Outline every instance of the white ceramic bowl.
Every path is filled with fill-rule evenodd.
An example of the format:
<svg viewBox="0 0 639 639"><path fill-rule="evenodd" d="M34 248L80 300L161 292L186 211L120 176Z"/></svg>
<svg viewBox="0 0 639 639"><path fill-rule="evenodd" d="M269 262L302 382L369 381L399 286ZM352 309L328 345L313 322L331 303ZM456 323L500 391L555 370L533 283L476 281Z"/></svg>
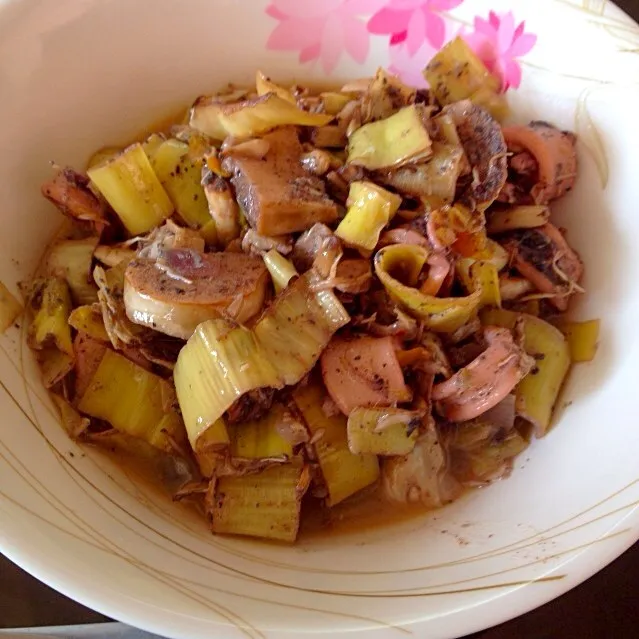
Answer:
<svg viewBox="0 0 639 639"><path fill-rule="evenodd" d="M203 521L127 476L102 455L74 444L63 434L18 329L0 339L0 549L18 564L62 593L115 618L169 637L268 637L309 634L347 637L356 629L386 639L411 635L433 639L458 636L506 620L558 596L610 562L639 537L639 432L636 405L639 303L636 112L639 105L639 28L606 0L394 0L410 10L424 4L431 38L450 36L490 10L513 12L539 40L521 61L524 82L511 99L517 119L543 118L578 132L581 172L577 188L559 205L557 216L587 263L586 289L579 313L602 320L601 346L595 362L577 367L564 394L559 426L522 456L511 479L471 494L447 509L377 531L305 541L292 548L210 536ZM31 273L60 217L39 195L39 185L49 174L49 161L81 165L91 151L106 143L126 141L148 123L228 81L250 81L257 66L276 77L340 80L364 76L389 62L389 36L368 35L365 20L391 0L274 0L268 12L266 0L0 0L0 121L2 125L0 164L0 279L12 288ZM406 41L391 50L396 67L407 75L429 58L430 46L414 42L422 59L410 61Z"/></svg>

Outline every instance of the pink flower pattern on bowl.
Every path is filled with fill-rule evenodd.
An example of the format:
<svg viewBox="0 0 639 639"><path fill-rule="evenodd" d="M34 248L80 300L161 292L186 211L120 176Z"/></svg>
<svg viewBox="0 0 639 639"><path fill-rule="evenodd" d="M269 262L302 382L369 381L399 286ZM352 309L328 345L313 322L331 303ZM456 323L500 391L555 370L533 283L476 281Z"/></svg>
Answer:
<svg viewBox="0 0 639 639"><path fill-rule="evenodd" d="M273 0L267 8L267 14L280 22L270 36L266 47L270 49L285 51L299 51L299 62L319 61L324 71L329 74L336 67L344 50L356 61L363 64L368 55L370 42L366 24L361 16L370 13L371 9L383 4L385 0L321 0L317 1L299 0Z"/></svg>
<svg viewBox="0 0 639 639"><path fill-rule="evenodd" d="M391 46L405 43L408 53L412 58L422 47L425 41L437 50L444 44L446 35L446 25L443 17L438 12L452 9L460 5L464 0L390 0L383 8L372 16L368 23L368 30L374 34L387 34L391 36L390 42Z"/></svg>
<svg viewBox="0 0 639 639"><path fill-rule="evenodd" d="M418 88L427 88L428 84L423 74L423 70L429 60L437 53L438 49L434 47L426 40L418 50L415 55L411 56L406 45L402 43L389 46L389 56L390 60L388 68L389 72L399 77L406 84Z"/></svg>
<svg viewBox="0 0 639 639"><path fill-rule="evenodd" d="M510 87L517 88L521 85L522 74L521 67L516 59L530 52L537 40L537 35L525 32L525 21L516 26L513 12L498 14L491 11L487 20L477 16L474 21L475 32L462 34L465 40L492 73L501 79L503 91L507 91Z"/></svg>
<svg viewBox="0 0 639 639"><path fill-rule="evenodd" d="M436 52L455 35L461 35L491 71L500 79L502 91L518 87L521 82L521 68L517 58L529 53L537 41L536 35L525 32L525 22L516 25L512 12L500 14L491 11L487 19L475 17L473 32L456 28L454 19L445 13L461 5L464 0L271 0L266 11L269 16L278 21L267 42L267 49L297 52L301 63L317 61L328 75L335 69L342 55L346 54L362 65L369 55L371 36L382 35L388 37L389 70L407 83L419 87L428 86L421 72Z"/></svg>

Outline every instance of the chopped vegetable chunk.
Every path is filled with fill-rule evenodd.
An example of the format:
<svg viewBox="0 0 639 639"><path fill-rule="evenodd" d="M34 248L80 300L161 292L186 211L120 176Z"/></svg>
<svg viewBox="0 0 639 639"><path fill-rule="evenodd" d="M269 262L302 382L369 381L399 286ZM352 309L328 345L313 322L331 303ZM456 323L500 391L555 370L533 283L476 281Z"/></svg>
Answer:
<svg viewBox="0 0 639 639"><path fill-rule="evenodd" d="M140 144L134 144L113 158L100 165L92 167L88 172L90 179L118 215L131 236L147 232L159 225L173 213L174 207L153 169L148 157Z"/></svg>
<svg viewBox="0 0 639 639"><path fill-rule="evenodd" d="M311 433L311 442L313 442L324 480L328 490L328 505L333 506L377 481L379 475L379 464L375 455L356 455L350 452L348 445L346 417L339 415L328 417L322 409L323 393L321 387L314 385L297 388L294 395L295 401Z"/></svg>

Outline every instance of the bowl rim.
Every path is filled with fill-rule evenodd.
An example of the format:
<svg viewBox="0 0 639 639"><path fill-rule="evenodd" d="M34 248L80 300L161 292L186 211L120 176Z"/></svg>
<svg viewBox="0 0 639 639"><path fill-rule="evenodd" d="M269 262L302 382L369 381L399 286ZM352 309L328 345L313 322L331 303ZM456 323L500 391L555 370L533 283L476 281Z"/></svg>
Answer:
<svg viewBox="0 0 639 639"><path fill-rule="evenodd" d="M428 631L430 637L453 637L479 632L527 613L568 592L600 571L624 553L639 540L639 502L624 514L624 522L628 526L627 534L610 540L606 546L602 546L595 552L588 548L569 560L571 571L564 579L550 584L545 589L531 589L529 584L499 594L491 601L483 601L480 605L481 615L469 615L467 607L446 615L446 628L442 634L436 628L434 634L430 634L430 625L438 620L418 620L403 627L413 630L419 637L421 632ZM140 617L124 600L113 597L108 600L98 595L99 588L80 590L75 579L61 570L48 567L43 560L20 546L11 544L4 536L0 526L0 550L11 561L37 579L69 598L102 614L134 627L172 639L180 639L185 636L176 628L167 628L166 619L157 619L150 615ZM330 631L322 632L291 630L277 633L321 637L330 635L336 639L370 631ZM608 2L611 12L634 23L639 24L622 9L612 2ZM0 10L4 7L16 4L21 0L0 0ZM501 600L502 606L487 605L495 600ZM220 625L220 634L224 637L224 626ZM178 617L174 611L168 611L171 617Z"/></svg>

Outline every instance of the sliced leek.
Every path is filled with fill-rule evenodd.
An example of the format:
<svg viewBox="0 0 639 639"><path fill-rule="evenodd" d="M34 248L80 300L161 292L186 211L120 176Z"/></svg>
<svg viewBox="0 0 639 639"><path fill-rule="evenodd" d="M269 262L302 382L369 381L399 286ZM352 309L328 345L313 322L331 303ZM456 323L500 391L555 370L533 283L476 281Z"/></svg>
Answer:
<svg viewBox="0 0 639 639"><path fill-rule="evenodd" d="M231 323L225 320L211 320L200 325L179 355L174 374L176 389L191 444L196 450L198 438L240 397L251 390L264 387L279 388L297 383L310 371L335 332L351 320L335 295L329 290L313 290L314 274L309 272L286 288L251 330Z"/></svg>
<svg viewBox="0 0 639 639"><path fill-rule="evenodd" d="M162 142L150 157L152 166L159 180L172 202L179 216L192 228L200 228L211 221L206 197L201 184L201 166L190 158L188 145L175 139L170 139Z"/></svg>
<svg viewBox="0 0 639 639"><path fill-rule="evenodd" d="M197 451L198 441L235 401L248 391L264 387L280 388L282 383L277 371L253 331L222 319L216 319L200 324L179 355L174 372L175 386L191 446Z"/></svg>
<svg viewBox="0 0 639 639"><path fill-rule="evenodd" d="M270 93L275 93L280 98L288 102L293 105L297 105L295 98L290 91L278 85L265 76L259 69L256 74L256 89L259 96L266 95Z"/></svg>
<svg viewBox="0 0 639 639"><path fill-rule="evenodd" d="M390 408L375 409L371 408L357 408L348 415L347 433L349 450L354 454L372 454L386 456L405 455L412 451L416 442L423 416L414 412L400 409Z"/></svg>
<svg viewBox="0 0 639 639"><path fill-rule="evenodd" d="M153 157L157 151L163 144L166 140L165 136L157 133L152 133L144 142L140 143L143 149L151 161Z"/></svg>
<svg viewBox="0 0 639 639"><path fill-rule="evenodd" d="M427 158L432 154L432 143L425 126L428 112L424 106L418 105L413 105L404 108L386 119L364 125L358 129L350 136L348 148L348 163L357 165L369 170L387 169Z"/></svg>
<svg viewBox="0 0 639 639"><path fill-rule="evenodd" d="M68 320L69 325L77 331L85 333L94 339L104 342L110 342L109 336L105 328L101 309L99 304L94 304L77 307L71 313Z"/></svg>
<svg viewBox="0 0 639 639"><path fill-rule="evenodd" d="M97 260L108 267L114 267L123 262L128 263L136 257L136 253L134 250L118 246L99 245L96 248L94 255Z"/></svg>
<svg viewBox="0 0 639 639"><path fill-rule="evenodd" d="M315 114L304 111L272 91L252 100L235 103L223 103L214 98L209 101L199 101L192 109L190 120L191 127L217 140L222 140L229 136L244 138L256 137L276 127L289 125L312 126L323 126L333 119L332 115Z"/></svg>
<svg viewBox="0 0 639 639"><path fill-rule="evenodd" d="M505 249L499 244L490 238L486 238L486 242L485 251L479 255L476 259L480 259L492 263L498 271L502 271L507 266L510 261L510 255L506 249Z"/></svg>
<svg viewBox="0 0 639 639"><path fill-rule="evenodd" d="M92 181L122 221L128 232L133 236L145 233L158 226L173 213L174 207L169 197L160 182L151 165L149 158L140 144L136 143L128 147L113 159L89 169L88 174Z"/></svg>
<svg viewBox="0 0 639 639"><path fill-rule="evenodd" d="M491 74L484 64L461 37L456 37L439 51L431 60L426 69L424 74L437 101L444 106L461 100L468 99L485 108L500 121L508 114L507 104L504 97L500 93L500 83L497 77Z"/></svg>
<svg viewBox="0 0 639 639"><path fill-rule="evenodd" d="M122 149L118 147L104 147L91 155L87 163L87 170L92 168L109 160L114 158Z"/></svg>
<svg viewBox="0 0 639 639"><path fill-rule="evenodd" d="M391 220L399 208L402 201L401 197L386 190L371 182L362 182L351 183L347 204L348 209L346 215L337 228L335 234L348 246L369 252L373 251L379 240L380 233Z"/></svg>
<svg viewBox="0 0 639 639"><path fill-rule="evenodd" d="M466 290L471 293L479 287L481 291L481 306L493 306L501 308L501 296L500 283L498 271L494 264L483 261L478 261L468 258L462 258L456 261L456 270Z"/></svg>
<svg viewBox="0 0 639 639"><path fill-rule="evenodd" d="M284 257L275 249L270 249L263 257L264 262L271 276L276 293L279 293L286 288L291 280L299 275L297 271L292 263L288 259Z"/></svg>
<svg viewBox="0 0 639 639"><path fill-rule="evenodd" d="M293 458L293 447L290 442L283 438L278 429L278 425L285 419L291 418L287 409L281 404L276 403L271 408L266 416L258 420L253 420L230 426L231 437L230 452L233 457L248 459L288 458Z"/></svg>
<svg viewBox="0 0 639 639"><path fill-rule="evenodd" d="M37 350L53 344L62 352L73 357L73 347L70 328L68 321L72 306L69 289L65 279L52 277L46 279L38 288L32 299L32 306L35 306L36 312L30 328L30 345Z"/></svg>
<svg viewBox="0 0 639 639"><path fill-rule="evenodd" d="M555 324L567 339L571 354L571 358L573 362L578 363L588 362L593 360L597 351L600 328L600 320L590 320L581 322L561 321L555 322Z"/></svg>
<svg viewBox="0 0 639 639"><path fill-rule="evenodd" d="M173 390L169 382L145 370L125 357L107 349L89 385L78 404L79 411L93 417L105 420L118 430L124 433L144 440L151 445L162 450L170 452L184 440L184 427L179 415L175 409L175 398Z"/></svg>
<svg viewBox="0 0 639 639"><path fill-rule="evenodd" d="M325 112L331 115L338 115L342 110L353 98L343 93L329 92L320 93L320 96Z"/></svg>
<svg viewBox="0 0 639 639"><path fill-rule="evenodd" d="M524 347L527 353L536 359L536 367L518 384L516 392L516 407L518 414L528 420L534 425L537 436L542 437L550 427L553 409L560 391L570 367L571 360L569 345L562 333L549 323L531 315L502 310L483 310L481 317L483 324L505 327L513 330L520 321L524 337Z"/></svg>
<svg viewBox="0 0 639 639"><path fill-rule="evenodd" d="M488 218L487 223L487 232L491 234L496 233L500 233L514 230L534 228L545 225L550 220L550 211L548 207L544 206L517 206L512 208L492 212Z"/></svg>
<svg viewBox="0 0 639 639"><path fill-rule="evenodd" d="M378 70L361 99L362 122L367 123L381 120L392 115L401 108L415 102L416 89L406 85L396 76L389 73L382 68L378 68Z"/></svg>
<svg viewBox="0 0 639 639"><path fill-rule="evenodd" d="M212 508L209 512L212 522L212 528L215 533L242 535L291 542L296 541L300 520L301 502L309 484L310 476L306 468L299 464L287 464L267 469L258 474L239 477L223 477L216 481Z"/></svg>
<svg viewBox="0 0 639 639"><path fill-rule="evenodd" d="M197 446L194 450L195 457L201 473L203 477L210 478L214 475L219 463L227 453L231 442L228 430L224 418L219 418L215 423L204 432L197 442Z"/></svg>
<svg viewBox="0 0 639 639"><path fill-rule="evenodd" d="M517 430L513 429L501 440L490 440L469 450L454 450L452 454L454 471L458 480L476 486L478 482L485 483L504 477L509 471L511 467L510 462L528 447L528 443Z"/></svg>
<svg viewBox="0 0 639 639"><path fill-rule="evenodd" d="M347 420L343 415L327 416L322 407L325 396L322 387L316 384L297 387L294 393L294 399L309 429L325 483L328 490L328 505L333 506L377 481L379 474L379 464L376 455L355 455L349 449L347 433Z"/></svg>
<svg viewBox="0 0 639 639"><path fill-rule="evenodd" d="M66 240L56 243L50 251L47 257L47 270L51 275L65 279L68 284L74 302L79 305L97 303L97 289L91 275L93 256L98 244L98 237L77 240Z"/></svg>
<svg viewBox="0 0 639 639"><path fill-rule="evenodd" d="M374 264L377 276L392 298L410 313L423 321L426 328L438 332L451 333L467 323L478 311L484 295L481 288L481 272L475 264L471 268L471 275L475 283L473 292L466 297L440 298L425 294L415 287L418 276L429 258L429 251L421 246L398 244L383 248L375 255ZM408 283L405 284L396 277L400 277Z"/></svg>
<svg viewBox="0 0 639 639"><path fill-rule="evenodd" d="M350 321L350 317L332 290L314 290L315 286L322 283L311 270L286 288L258 322L254 328L255 337L260 342L270 361L276 366L281 385L292 385L297 383L310 371L329 342L334 333Z"/></svg>
<svg viewBox="0 0 639 639"><path fill-rule="evenodd" d="M378 174L380 181L394 188L399 192L417 197L428 198L429 201L437 201L440 205L451 204L454 200L458 179L461 171L464 154L462 147L433 141L433 155L428 161L414 165L410 165Z"/></svg>

